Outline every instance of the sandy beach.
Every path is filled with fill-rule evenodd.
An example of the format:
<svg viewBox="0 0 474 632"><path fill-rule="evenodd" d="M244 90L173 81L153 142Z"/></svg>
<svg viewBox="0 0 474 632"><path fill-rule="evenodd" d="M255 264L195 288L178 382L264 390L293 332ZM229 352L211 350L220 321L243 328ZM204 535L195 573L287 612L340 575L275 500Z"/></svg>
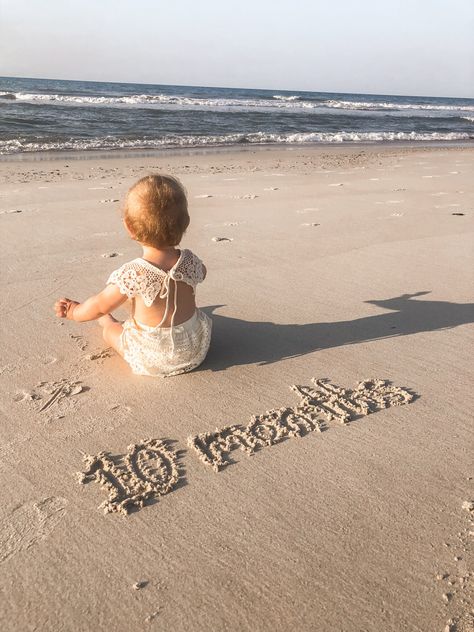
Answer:
<svg viewBox="0 0 474 632"><path fill-rule="evenodd" d="M472 404L473 367L474 153L473 146L358 146L230 151L13 157L0 161L0 228L2 236L0 487L0 628L6 632L69 632L157 630L165 632L466 632L474 630L474 518ZM141 253L122 228L120 206L129 185L152 171L178 175L188 191L191 223L182 244L196 252L207 265L208 279L197 290L198 305L213 318L213 342L205 363L192 373L163 380L134 376L123 360L104 347L98 325L56 320L51 306L62 295L81 301L102 288L111 271Z"/></svg>

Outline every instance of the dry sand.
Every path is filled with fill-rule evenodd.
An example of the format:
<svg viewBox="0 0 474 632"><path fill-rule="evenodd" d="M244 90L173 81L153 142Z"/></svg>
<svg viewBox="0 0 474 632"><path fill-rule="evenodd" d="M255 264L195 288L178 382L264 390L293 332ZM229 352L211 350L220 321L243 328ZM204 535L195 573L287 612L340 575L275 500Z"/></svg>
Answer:
<svg viewBox="0 0 474 632"><path fill-rule="evenodd" d="M0 226L2 237L0 485L0 628L6 632L49 631L280 632L465 632L473 630L473 436L472 432L473 310L474 149L470 147L366 147L208 152L204 153L12 159L0 163ZM213 343L205 364L193 373L168 379L139 378L102 343L98 325L56 321L51 305L61 294L80 300L100 289L112 270L141 253L122 231L118 202L132 181L154 170L177 174L188 188L192 223L182 245L196 251L208 265L208 278L198 291L198 302L214 319ZM352 389L367 377L387 380L396 388L384 396L374 380ZM299 405L289 386L301 384Z"/></svg>

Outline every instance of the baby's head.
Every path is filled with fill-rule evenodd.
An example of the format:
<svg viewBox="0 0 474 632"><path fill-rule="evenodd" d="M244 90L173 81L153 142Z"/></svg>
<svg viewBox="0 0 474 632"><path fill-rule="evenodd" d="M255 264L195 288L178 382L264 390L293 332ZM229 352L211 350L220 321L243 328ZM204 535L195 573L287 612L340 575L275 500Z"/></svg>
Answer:
<svg viewBox="0 0 474 632"><path fill-rule="evenodd" d="M139 180L128 191L125 204L124 217L125 224L133 238L144 245L160 248L172 247L178 245L190 222L187 206L186 194L184 188L177 178L166 175L150 175Z"/></svg>

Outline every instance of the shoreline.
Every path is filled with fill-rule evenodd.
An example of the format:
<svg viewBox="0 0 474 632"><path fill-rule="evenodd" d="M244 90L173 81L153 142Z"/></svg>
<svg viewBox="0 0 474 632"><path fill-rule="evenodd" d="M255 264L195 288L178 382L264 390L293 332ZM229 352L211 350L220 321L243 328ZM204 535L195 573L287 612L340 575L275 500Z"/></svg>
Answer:
<svg viewBox="0 0 474 632"><path fill-rule="evenodd" d="M330 143L297 143L289 145L283 144L257 144L217 145L206 147L173 147L146 149L107 149L68 151L49 151L23 152L0 155L0 164L22 162L20 163L69 160L71 161L122 159L138 158L200 156L256 153L287 152L306 150L313 153L324 152L342 153L366 151L387 152L397 150L414 151L418 149L424 151L428 150L433 151L465 149L474 149L474 140L454 141L393 141Z"/></svg>

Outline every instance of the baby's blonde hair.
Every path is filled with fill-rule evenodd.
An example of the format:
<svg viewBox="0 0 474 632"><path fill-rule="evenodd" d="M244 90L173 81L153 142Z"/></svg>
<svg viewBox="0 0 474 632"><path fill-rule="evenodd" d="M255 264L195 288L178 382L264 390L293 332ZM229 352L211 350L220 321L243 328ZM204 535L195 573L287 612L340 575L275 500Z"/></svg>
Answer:
<svg viewBox="0 0 474 632"><path fill-rule="evenodd" d="M125 204L124 215L125 222L137 241L145 245L152 246L158 248L175 246L179 244L190 222L187 206L187 201L185 189L178 179L168 175L149 175L136 182L128 191Z"/></svg>

